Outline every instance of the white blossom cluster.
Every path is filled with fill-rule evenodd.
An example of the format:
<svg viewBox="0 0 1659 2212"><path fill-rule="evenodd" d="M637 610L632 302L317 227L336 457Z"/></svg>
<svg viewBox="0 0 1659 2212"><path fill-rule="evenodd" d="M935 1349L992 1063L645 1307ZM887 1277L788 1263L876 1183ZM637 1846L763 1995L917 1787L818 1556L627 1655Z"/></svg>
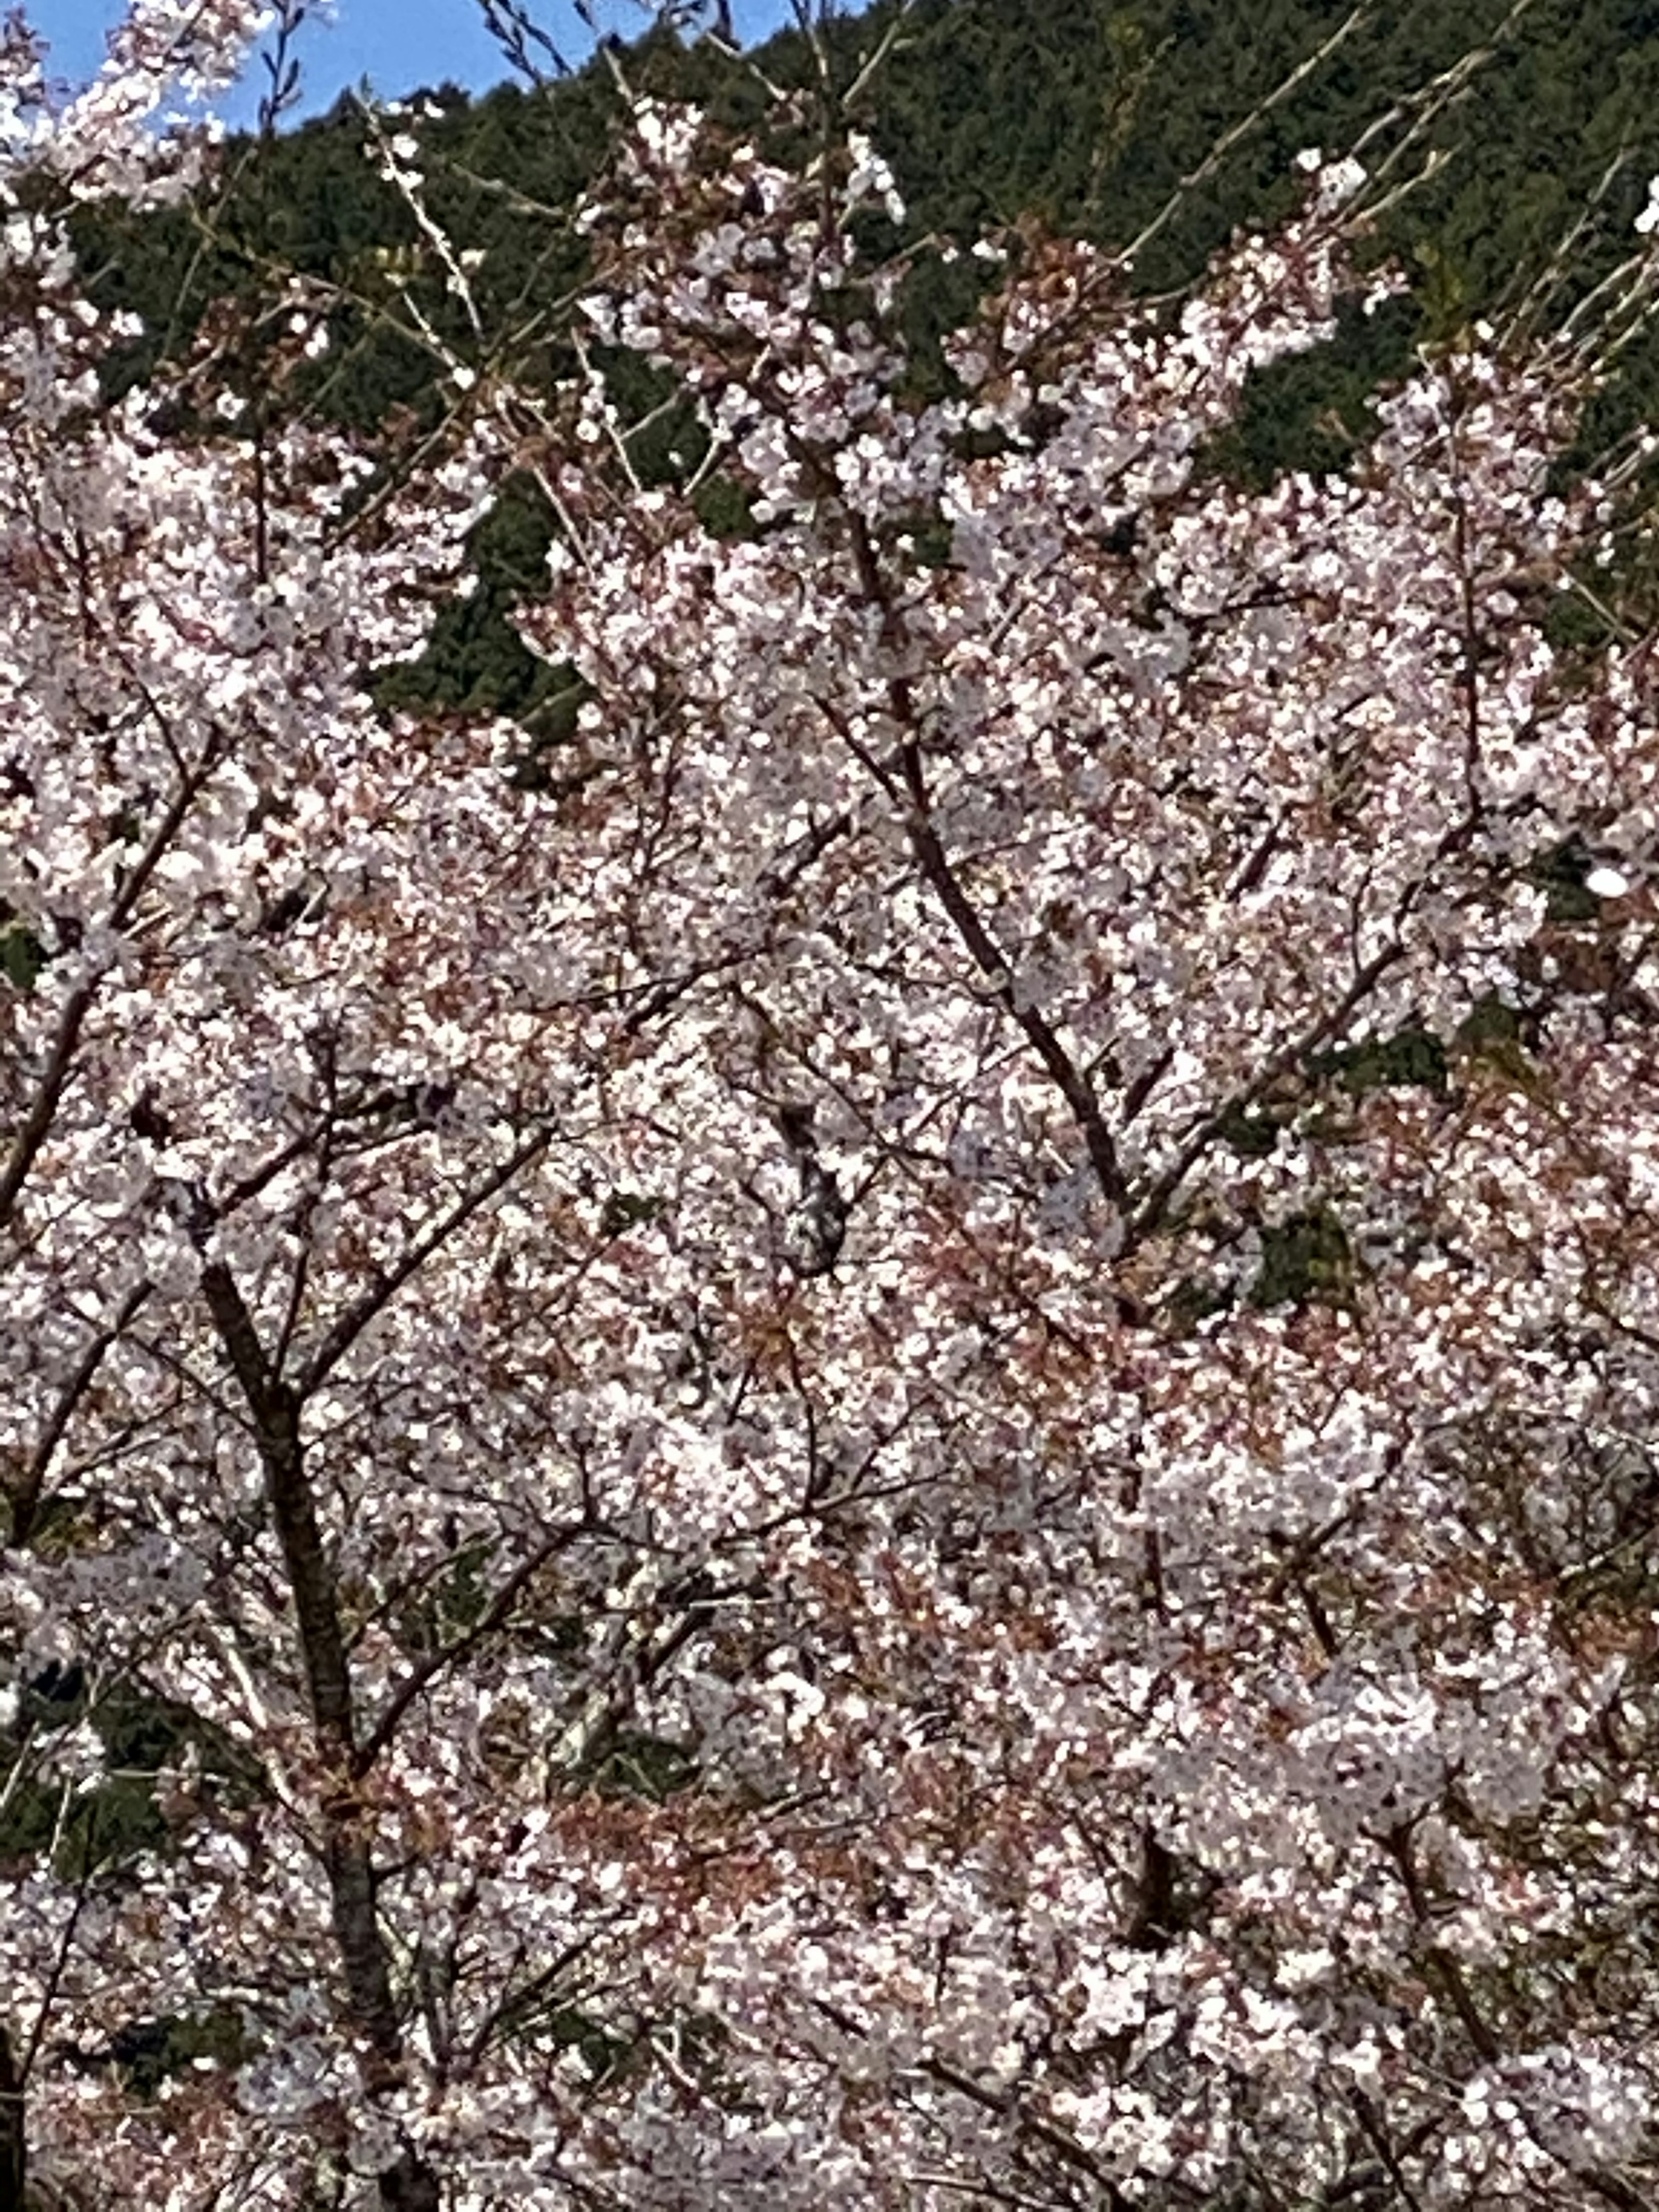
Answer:
<svg viewBox="0 0 1659 2212"><path fill-rule="evenodd" d="M1080 245L1001 240L948 398L915 399L896 325L901 272L863 264L849 218L899 204L879 154L855 137L799 179L652 105L589 209L592 331L673 372L754 527L716 538L690 495L633 482L623 416L591 365L538 422L462 378L452 435L394 477L315 428L249 433L233 393L193 444L159 431L163 391L97 402L98 324L61 233L17 185L35 170L150 192L167 158L131 126L160 82L226 64L246 10L138 10L100 92L8 137L0 322L0 2006L37 2171L100 2207L865 2208L1640 2207L1659 2191L1659 1705L1656 1705L1659 941L1646 867L1659 840L1659 744L1646 641L1566 658L1546 617L1609 527L1609 490L1551 473L1583 398L1533 361L1450 355L1388 397L1355 468L1244 493L1200 465L1255 370L1332 331L1358 175L1313 158L1305 212L1277 237L1239 240L1181 308L1136 307L1107 257ZM495 484L538 468L562 532L524 636L583 686L574 734L538 788L503 773L516 733L377 708L362 672L415 653ZM171 2025L179 2057L141 2095L123 2052ZM421 147L399 133L381 160L417 196ZM94 1848L136 1794L149 1826Z"/></svg>

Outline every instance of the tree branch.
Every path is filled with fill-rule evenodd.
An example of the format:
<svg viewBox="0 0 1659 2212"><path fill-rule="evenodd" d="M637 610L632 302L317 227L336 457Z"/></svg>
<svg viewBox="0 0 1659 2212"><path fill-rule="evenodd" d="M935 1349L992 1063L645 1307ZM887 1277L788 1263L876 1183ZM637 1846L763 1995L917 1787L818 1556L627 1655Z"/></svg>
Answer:
<svg viewBox="0 0 1659 2212"><path fill-rule="evenodd" d="M553 1132L548 1127L536 1132L452 1206L428 1231L416 1240L392 1267L381 1272L369 1289L337 1319L307 1364L296 1387L301 1400L313 1393L368 1326L403 1287L444 1243L551 1143Z"/></svg>
<svg viewBox="0 0 1659 2212"><path fill-rule="evenodd" d="M421 1658L394 1691L352 1759L352 1772L357 1778L365 1775L390 1744L406 1711L436 1677L503 1626L520 1595L548 1560L584 1533L589 1525L585 1520L560 1527L533 1551L507 1578L478 1622L452 1643Z"/></svg>

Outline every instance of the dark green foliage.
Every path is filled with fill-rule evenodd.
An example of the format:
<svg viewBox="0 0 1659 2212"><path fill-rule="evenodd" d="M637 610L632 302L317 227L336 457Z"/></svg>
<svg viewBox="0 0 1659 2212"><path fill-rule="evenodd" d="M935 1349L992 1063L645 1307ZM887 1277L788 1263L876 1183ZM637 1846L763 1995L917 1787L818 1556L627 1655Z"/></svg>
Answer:
<svg viewBox="0 0 1659 2212"><path fill-rule="evenodd" d="M24 923L15 920L0 921L0 972L15 988L25 992L31 991L47 960L46 950L40 939Z"/></svg>
<svg viewBox="0 0 1659 2212"><path fill-rule="evenodd" d="M407 1599L398 1610L395 1625L399 1639L407 1651L426 1656L447 1649L477 1628L488 1611L492 1595L488 1570L496 1546L482 1534L463 1543L439 1576Z"/></svg>
<svg viewBox="0 0 1659 2212"><path fill-rule="evenodd" d="M1547 919L1553 923L1569 925L1595 921L1600 915L1602 902L1588 888L1587 880L1595 866L1594 858L1582 839L1576 835L1537 857L1528 872L1534 883L1545 891Z"/></svg>
<svg viewBox="0 0 1659 2212"><path fill-rule="evenodd" d="M1345 304L1332 342L1315 353L1292 356L1249 380L1236 422L1212 444L1206 458L1208 471L1252 488L1264 489L1285 472L1330 473L1345 468L1376 425L1370 401L1379 388L1407 374L1413 363L1413 344L1425 319L1418 301L1401 297L1367 316L1357 301Z"/></svg>
<svg viewBox="0 0 1659 2212"><path fill-rule="evenodd" d="M442 1625L453 1635L467 1633L477 1628L488 1612L493 1593L487 1570L496 1549L491 1540L480 1535L460 1546L437 1586Z"/></svg>
<svg viewBox="0 0 1659 2212"><path fill-rule="evenodd" d="M1507 1004L1497 993L1490 993L1479 1000L1461 1023L1456 1032L1456 1042L1466 1050L1479 1053L1493 1046L1521 1047L1528 1042L1528 1023L1520 1010Z"/></svg>
<svg viewBox="0 0 1659 2212"><path fill-rule="evenodd" d="M1420 1026L1408 1026L1395 1034L1313 1054L1305 1064L1306 1090L1268 1103L1231 1106L1217 1133L1238 1158L1252 1160L1271 1157L1284 1135L1297 1130L1303 1137L1328 1144L1348 1142L1355 1133L1343 1103L1385 1088L1423 1088L1443 1096L1449 1081L1446 1045L1441 1038Z"/></svg>
<svg viewBox="0 0 1659 2212"><path fill-rule="evenodd" d="M1386 215L1374 248L1411 277L1412 295L1371 316L1346 312L1331 344L1259 377L1208 465L1259 486L1285 470L1340 468L1368 434L1370 395L1408 368L1414 345L1457 336L1479 316L1532 331L1559 320L1626 249L1648 176L1659 169L1659 19L1644 0L1539 0L1500 36L1509 0L1418 0L1378 10L1208 167L1212 151L1339 29L1349 0L1279 0L1255 8L1202 0L919 0L883 66L866 79L858 116L894 165L909 212L902 232L874 210L860 218L861 248L875 260L906 246L916 257L896 312L911 362L904 397L921 401L951 388L939 340L969 315L996 267L922 244L1036 223L1122 248L1158 217L1183 180L1206 170L1136 262L1134 283L1155 293L1190 283L1236 228L1277 222L1297 204L1300 149L1345 149L1393 102L1409 102L1485 39L1489 58L1423 126L1393 183L1434 155L1444 164ZM537 386L573 367L568 319L587 264L570 212L612 145L620 103L600 59L538 91L505 86L474 100L445 87L416 120L430 207L461 249L483 252L474 281L483 339L426 258L410 212L362 155L369 125L355 100L272 143L240 140L194 206L142 216L103 208L76 212L76 237L99 303L137 310L146 331L110 368L112 391L215 338L222 370L249 393L252 428L280 410L408 442L449 404L408 301L464 359ZM477 591L444 608L422 661L383 673L378 691L387 706L514 715L532 738L520 780L558 781L546 752L569 684L528 655L512 629L513 608L540 587L552 519L530 484L513 484L473 544ZM780 128L753 70L659 29L629 52L629 81L660 95L696 99L731 131L762 133L774 156L803 161L817 149L814 56L796 32L780 33L759 57L772 82L805 88L805 121ZM644 483L688 483L705 454L703 433L660 370L597 352L626 424L632 465ZM1643 337L1589 413L1572 465L1583 466L1659 408L1659 344ZM290 270L331 289L331 350L313 362L283 352L287 309L273 310L276 273ZM893 0L826 24L823 48L834 86L849 88L892 21ZM713 536L745 538L756 530L740 476L726 471L699 486L696 511ZM1547 611L1565 642L1601 643L1607 627L1589 601L1563 595ZM33 981L40 948L11 935L0 939L0 969L21 988ZM917 562L944 558L939 532L914 532ZM1630 567L1654 570L1649 595L1659 599L1659 562L1638 546ZM1552 258L1585 210L1591 216L1556 268Z"/></svg>
<svg viewBox="0 0 1659 2212"><path fill-rule="evenodd" d="M538 1619L533 1626L519 1632L526 1647L550 1657L575 1659L586 1649L589 1630L584 1616L573 1613L554 1613Z"/></svg>
<svg viewBox="0 0 1659 2212"><path fill-rule="evenodd" d="M77 1662L64 1663L55 1660L48 1662L22 1689L19 1697L15 1728L19 1733L32 1729L41 1734L76 1725L87 1711L90 1692L85 1669Z"/></svg>
<svg viewBox="0 0 1659 2212"><path fill-rule="evenodd" d="M1261 1267L1249 1290L1249 1304L1265 1310L1289 1304L1298 1307L1318 1299L1340 1303L1352 1287L1354 1273L1353 1255L1341 1223L1328 1208L1316 1206L1262 1231Z"/></svg>
<svg viewBox="0 0 1659 2212"><path fill-rule="evenodd" d="M1643 0L1540 0L1501 37L1509 0L1418 0L1370 18L1193 187L1136 264L1135 283L1155 293L1190 283L1236 228L1279 222L1297 202L1296 154L1311 145L1340 153L1393 103L1410 100L1485 40L1490 58L1425 125L1394 182L1440 156L1440 172L1386 214L1374 251L1412 278L1412 296L1373 319L1346 316L1333 346L1261 378L1217 460L1258 484L1285 468L1339 467L1367 431L1367 396L1407 366L1412 343L1456 337L1478 319L1525 313L1529 328L1557 319L1626 251L1648 176L1659 166L1659 21ZM870 97L874 134L893 161L917 228L963 237L1029 216L1118 248L1136 239L1221 141L1336 32L1350 12L1345 0L1283 0L1244 9L1219 0L1073 0L1035 12L1019 0L923 0L909 43L875 82ZM1659 400L1659 347L1644 342L1587 422L1578 461L1600 453ZM1548 287L1536 288L1571 228L1594 202L1595 214ZM1370 149L1373 163L1389 149L1386 136Z"/></svg>
<svg viewBox="0 0 1659 2212"><path fill-rule="evenodd" d="M1480 1000L1457 1028L1455 1042L1467 1059L1510 1086L1535 1096L1546 1074L1540 1058L1543 1047L1543 1016L1538 1009L1512 1007L1493 993Z"/></svg>
<svg viewBox="0 0 1659 2212"><path fill-rule="evenodd" d="M486 716L516 716L533 735L539 733L538 712L568 686L568 679L527 651L511 621L514 611L543 587L554 521L543 496L528 477L514 477L472 535L470 549L477 586L468 596L453 599L440 611L426 652L418 662L391 667L378 678L375 696L383 708L415 712L441 708Z"/></svg>
<svg viewBox="0 0 1659 2212"><path fill-rule="evenodd" d="M135 1684L118 1684L99 1695L82 1666L52 1662L21 1688L10 1744L0 1744L0 1863L16 1862L51 1850L58 1875L69 1881L117 1866L141 1851L168 1850L173 1833L156 1802L156 1775L192 1751L206 1789L225 1804L245 1808L260 1802L265 1789L256 1761L220 1729L169 1700L151 1696ZM93 1785L66 1796L62 1784L36 1772L32 1748L85 1720L102 1746L102 1774Z"/></svg>
<svg viewBox="0 0 1659 2212"><path fill-rule="evenodd" d="M619 1189L609 1193L602 1207L599 1224L601 1234L608 1237L621 1236L634 1226L650 1224L663 1213L667 1201L660 1197Z"/></svg>
<svg viewBox="0 0 1659 2212"><path fill-rule="evenodd" d="M198 2014L134 2021L116 2030L102 2058L119 2070L128 2093L143 2102L155 2099L167 2079L194 2069L198 2060L211 2060L216 2066L229 2069L240 2063L248 2055L248 2040L240 2014L226 2008Z"/></svg>
<svg viewBox="0 0 1659 2212"><path fill-rule="evenodd" d="M1177 1855L1149 1831L1145 1838L1142 1870L1135 1910L1126 1939L1133 1948L1161 1953L1182 1936L1203 1928L1220 1884L1218 1878L1196 1861Z"/></svg>
<svg viewBox="0 0 1659 2212"><path fill-rule="evenodd" d="M514 2024L520 2033L527 2033L558 2050L576 2049L587 2070L589 2086L597 2087L612 2076L628 2059L630 2046L579 2007L563 2004L537 2023Z"/></svg>
<svg viewBox="0 0 1659 2212"><path fill-rule="evenodd" d="M1259 486L1286 469L1341 467L1368 431L1370 394L1407 369L1413 343L1455 337L1480 317L1535 330L1559 319L1628 248L1648 176L1659 167L1659 21L1641 0L1540 0L1500 40L1507 0L1419 0L1381 10L1244 137L1183 203L1136 265L1136 283L1154 292L1190 283L1235 228L1279 220L1296 200L1295 154L1306 146L1342 150L1391 102L1412 97L1484 39L1491 58L1426 125L1396 181L1435 154L1445 165L1386 216L1374 250L1411 277L1412 295L1369 319L1350 312L1331 345L1259 377L1212 465ZM909 51L896 58L871 94L875 134L894 161L919 229L942 228L958 235L1030 212L1118 247L1136 237L1226 132L1334 33L1349 12L1343 0L1286 0L1245 9L1208 0L1076 0L1036 14L1016 0L927 0ZM1588 465L1659 406L1659 346L1644 337L1589 412L1571 466ZM1588 604L1573 599L1550 609L1552 622L1605 641ZM1593 204L1591 219L1547 283L1543 275L1573 224Z"/></svg>
<svg viewBox="0 0 1659 2212"><path fill-rule="evenodd" d="M1229 1108L1217 1131L1222 1140L1241 1158L1261 1158L1269 1157L1276 1148L1284 1122L1268 1113L1236 1104Z"/></svg>
<svg viewBox="0 0 1659 2212"><path fill-rule="evenodd" d="M895 547L904 564L910 568L937 568L950 565L953 555L953 526L937 508L920 508L897 518Z"/></svg>
<svg viewBox="0 0 1659 2212"><path fill-rule="evenodd" d="M556 1968L532 1975L522 1991L502 2004L491 2030L491 2039L518 2044L541 2044L557 2051L577 2050L587 2070L588 2087L596 2087L616 2074L628 2061L633 2046L626 2036L602 2022L573 1996L568 1978Z"/></svg>
<svg viewBox="0 0 1659 2212"><path fill-rule="evenodd" d="M580 1778L604 1796L641 1799L651 1803L659 1803L695 1784L699 1771L695 1753L679 1743L638 1730L621 1729L603 1738Z"/></svg>
<svg viewBox="0 0 1659 2212"><path fill-rule="evenodd" d="M1447 1052L1441 1039L1424 1029L1411 1026L1389 1037L1374 1039L1318 1057L1313 1072L1333 1078L1340 1089L1356 1097L1384 1087L1424 1087L1438 1094L1445 1091L1448 1083Z"/></svg>
<svg viewBox="0 0 1659 2212"><path fill-rule="evenodd" d="M1205 1320L1231 1310L1237 1299L1231 1285L1196 1276L1182 1277L1165 1301L1160 1312L1163 1323L1178 1335L1186 1335Z"/></svg>
<svg viewBox="0 0 1659 2212"><path fill-rule="evenodd" d="M738 480L723 471L716 471L693 494L693 506L701 524L709 536L723 542L752 541L760 536L760 526L754 517L750 492Z"/></svg>

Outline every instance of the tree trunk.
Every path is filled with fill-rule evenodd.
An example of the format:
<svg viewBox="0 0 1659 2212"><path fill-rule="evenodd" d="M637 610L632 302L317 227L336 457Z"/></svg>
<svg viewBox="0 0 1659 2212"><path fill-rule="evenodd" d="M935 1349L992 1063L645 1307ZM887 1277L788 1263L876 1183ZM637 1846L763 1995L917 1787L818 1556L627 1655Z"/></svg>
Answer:
<svg viewBox="0 0 1659 2212"><path fill-rule="evenodd" d="M23 2212L27 2173L24 2086L5 2025L0 2022L0 2212Z"/></svg>
<svg viewBox="0 0 1659 2212"><path fill-rule="evenodd" d="M404 2050L385 1941L376 1912L371 1831L350 1779L356 1732L351 1682L334 1579L303 1460L300 1395L268 1364L252 1316L227 1265L213 1260L203 1270L203 1290L222 1345L253 1415L265 1489L294 1604L312 1715L319 1747L338 1777L337 1790L320 1808L325 1832L324 1859L351 2026L366 2039L374 2058L373 2087L390 2090L400 2078ZM434 2171L411 2149L379 2177L379 2194L386 2212L441 2212L441 2190Z"/></svg>

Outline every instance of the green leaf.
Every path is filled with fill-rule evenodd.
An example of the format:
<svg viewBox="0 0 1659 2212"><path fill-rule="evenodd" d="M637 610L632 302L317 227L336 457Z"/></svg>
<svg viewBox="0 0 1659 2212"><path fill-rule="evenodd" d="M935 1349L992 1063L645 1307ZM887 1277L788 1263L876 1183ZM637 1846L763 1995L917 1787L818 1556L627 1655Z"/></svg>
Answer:
<svg viewBox="0 0 1659 2212"><path fill-rule="evenodd" d="M15 988L26 993L32 991L46 963L47 956L40 939L22 921L13 920L0 928L0 969Z"/></svg>
<svg viewBox="0 0 1659 2212"><path fill-rule="evenodd" d="M1251 1304L1264 1310L1287 1304L1298 1307L1321 1300L1339 1304L1352 1287L1355 1272L1352 1249L1340 1222L1328 1207L1311 1207L1263 1231L1261 1267L1249 1294Z"/></svg>

